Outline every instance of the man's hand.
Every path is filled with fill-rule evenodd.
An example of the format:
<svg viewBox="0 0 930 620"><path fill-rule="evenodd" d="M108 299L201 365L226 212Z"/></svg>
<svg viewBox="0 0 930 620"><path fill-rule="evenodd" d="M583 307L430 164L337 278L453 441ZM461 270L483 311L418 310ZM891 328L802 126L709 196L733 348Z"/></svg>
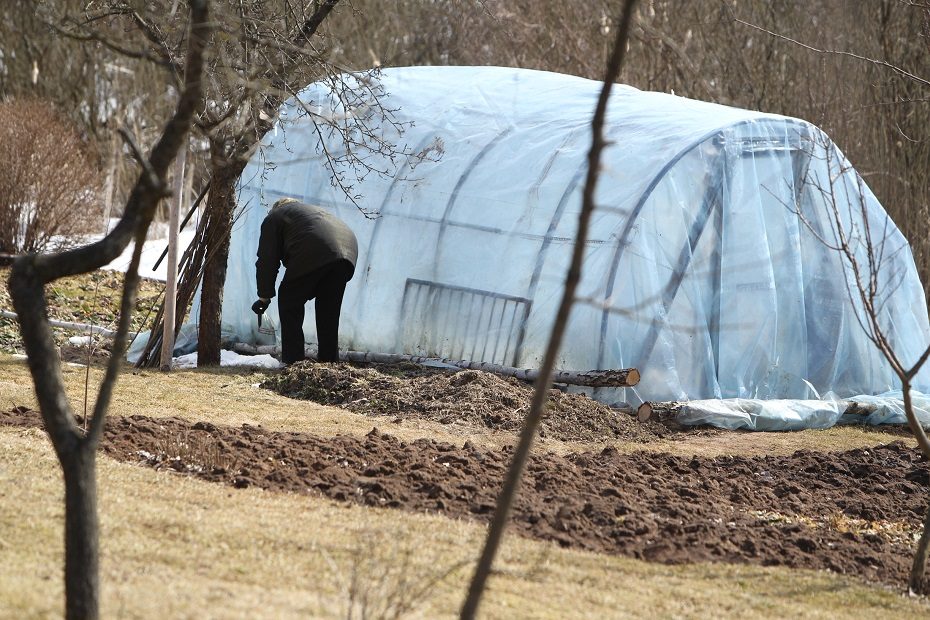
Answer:
<svg viewBox="0 0 930 620"><path fill-rule="evenodd" d="M263 314L268 307L270 303L270 299L264 298L258 298L253 304L251 309L255 313L260 316Z"/></svg>

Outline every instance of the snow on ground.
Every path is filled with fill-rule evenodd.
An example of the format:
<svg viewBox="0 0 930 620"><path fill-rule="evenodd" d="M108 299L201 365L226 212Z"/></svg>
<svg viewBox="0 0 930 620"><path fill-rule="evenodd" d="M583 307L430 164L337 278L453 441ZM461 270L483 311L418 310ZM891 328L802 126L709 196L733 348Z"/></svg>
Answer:
<svg viewBox="0 0 930 620"><path fill-rule="evenodd" d="M162 260L158 268L154 269L155 263L167 247L166 225L162 224L153 224L150 228L145 244L144 244L140 263L139 274L142 277L165 281L167 276L167 258ZM179 234L178 260L193 240L196 228L196 222L192 219ZM120 257L102 268L125 272L128 268L131 260L134 244L130 243ZM118 222L118 218L111 218L109 228L110 230ZM88 240L93 241L103 236L99 235Z"/></svg>
<svg viewBox="0 0 930 620"><path fill-rule="evenodd" d="M225 350L221 350L221 366L231 366L276 369L284 367L282 363L268 354L258 355L241 355L232 351ZM191 368L195 368L197 364L197 352L177 357L173 359L173 368L178 369Z"/></svg>

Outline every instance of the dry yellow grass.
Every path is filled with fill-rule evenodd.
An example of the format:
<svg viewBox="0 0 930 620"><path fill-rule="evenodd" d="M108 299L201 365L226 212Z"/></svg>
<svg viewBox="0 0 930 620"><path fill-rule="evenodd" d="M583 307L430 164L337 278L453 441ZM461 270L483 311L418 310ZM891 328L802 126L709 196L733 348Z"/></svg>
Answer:
<svg viewBox="0 0 930 620"><path fill-rule="evenodd" d="M105 618L255 618L358 617L441 617L455 617L484 529L480 525L433 516L347 506L309 497L233 489L100 458L100 485L103 538L103 606ZM724 565L665 566L562 549L546 544L508 536L481 615L489 618L764 617L911 617L930 613L926 599L907 599L896 592L825 573ZM376 425L407 440L425 436L461 444L466 439L492 445L510 440L510 436L415 421L396 424L306 402L297 402L254 387L262 375L229 371L127 372L120 377L111 412L116 415L174 416L223 424L260 424L268 429L306 431L322 435L363 434ZM0 586L0 618L59 618L62 611L62 491L57 462L42 431L0 429L0 555L4 563ZM801 447L840 449L889 441L889 435L858 429L834 429L829 431L783 434L726 434L647 446L682 453L787 453ZM0 406L35 405L28 369L21 359L0 355ZM68 365L63 373L72 399L79 404L83 396L85 369ZM557 452L579 447L548 441L544 446ZM91 370L91 394L100 371Z"/></svg>
<svg viewBox="0 0 930 620"><path fill-rule="evenodd" d="M392 611L404 611L403 617L442 618L455 617L484 528L474 524L434 516L348 506L301 496L234 489L100 458L100 483L103 554L102 569L104 618L328 618L351 617L392 617ZM561 549L547 544L508 537L481 612L485 618L576 618L705 617L912 618L930 613L929 603L826 573L725 565L666 566ZM2 429L0 433L0 551L4 566L0 584L0 618L53 618L62 615L62 490L55 457L41 431Z"/></svg>

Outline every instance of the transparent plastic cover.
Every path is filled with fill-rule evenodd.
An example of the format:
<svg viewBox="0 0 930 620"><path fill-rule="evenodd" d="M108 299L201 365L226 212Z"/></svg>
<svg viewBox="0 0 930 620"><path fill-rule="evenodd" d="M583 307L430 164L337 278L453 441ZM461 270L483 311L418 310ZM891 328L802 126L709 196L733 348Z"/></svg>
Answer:
<svg viewBox="0 0 930 620"><path fill-rule="evenodd" d="M637 388L595 390L594 396L606 402L727 398L808 399L830 391L841 397L899 389L892 370L869 339L855 286L857 273L836 249L839 238L871 272L880 295L879 322L904 363L913 362L930 340L925 299L907 243L852 167L823 133L805 121L616 86L609 102L605 149L582 277L557 366L577 370L637 367L643 376ZM517 367L539 366L562 293L580 210L592 116L601 83L575 77L527 70L486 67L419 67L387 69L376 79L348 77L312 85L284 106L279 124L267 136L242 176L223 307L224 337L258 345L278 341L276 304L272 302L261 331L249 307L256 296L254 264L260 226L270 204L284 195L329 208L350 225L359 239L360 258L342 307L341 348L487 361ZM316 341L312 304L308 304L305 333L309 342ZM927 392L927 372L918 376L914 387Z"/></svg>

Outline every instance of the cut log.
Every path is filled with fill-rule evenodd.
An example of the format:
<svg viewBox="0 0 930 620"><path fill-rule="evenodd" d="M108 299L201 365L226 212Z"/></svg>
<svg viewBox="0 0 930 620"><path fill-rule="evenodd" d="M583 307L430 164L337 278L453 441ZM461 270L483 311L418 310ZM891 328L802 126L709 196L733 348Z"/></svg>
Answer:
<svg viewBox="0 0 930 620"><path fill-rule="evenodd" d="M555 371L552 382L595 387L629 387L637 385L640 380L640 372L635 368L623 369L594 370L586 371Z"/></svg>
<svg viewBox="0 0 930 620"><path fill-rule="evenodd" d="M458 368L483 371L506 376L510 376L530 382L535 381L539 375L538 369L524 369L490 363L398 354L391 354L372 352L340 351L340 360L361 363L374 363L393 364L404 362L432 365L441 365ZM640 381L640 373L636 368L624 369L574 371L568 370L555 372L552 383L558 383L588 387L626 387L635 386ZM252 354L259 353L276 354L280 352L276 346L255 346L242 343L238 343L232 347L235 352ZM315 359L316 353L315 348L307 347L307 356Z"/></svg>
<svg viewBox="0 0 930 620"><path fill-rule="evenodd" d="M673 424L678 413L681 407L684 403L676 401L661 402L659 401L648 401L640 405L637 409L637 418L642 422L654 421L667 425Z"/></svg>

